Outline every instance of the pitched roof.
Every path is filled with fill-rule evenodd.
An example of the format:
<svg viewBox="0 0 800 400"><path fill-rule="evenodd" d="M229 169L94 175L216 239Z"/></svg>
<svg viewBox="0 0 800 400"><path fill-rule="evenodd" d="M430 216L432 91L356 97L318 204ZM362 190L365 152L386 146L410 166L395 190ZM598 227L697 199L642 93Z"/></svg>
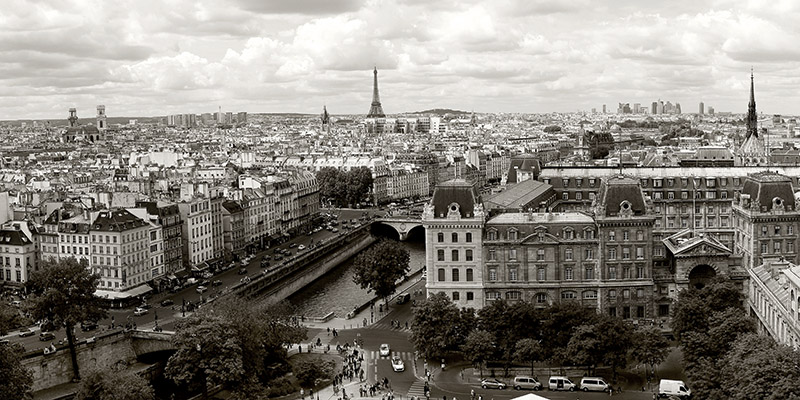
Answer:
<svg viewBox="0 0 800 400"><path fill-rule="evenodd" d="M463 179L454 179L441 183L435 187L431 202L433 204L435 216L438 218L446 217L449 211L450 205L454 203L458 204L460 213L462 218L472 218L475 204L481 203L481 198L475 185Z"/></svg>

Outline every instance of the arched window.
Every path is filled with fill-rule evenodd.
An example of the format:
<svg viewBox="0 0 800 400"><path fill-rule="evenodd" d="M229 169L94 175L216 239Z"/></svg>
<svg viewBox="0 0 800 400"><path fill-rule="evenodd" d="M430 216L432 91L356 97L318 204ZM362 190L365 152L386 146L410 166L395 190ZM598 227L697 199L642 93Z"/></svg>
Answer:
<svg viewBox="0 0 800 400"><path fill-rule="evenodd" d="M509 300L515 301L516 300L520 300L521 296L521 292L517 291L508 291L510 292L506 292L506 299Z"/></svg>

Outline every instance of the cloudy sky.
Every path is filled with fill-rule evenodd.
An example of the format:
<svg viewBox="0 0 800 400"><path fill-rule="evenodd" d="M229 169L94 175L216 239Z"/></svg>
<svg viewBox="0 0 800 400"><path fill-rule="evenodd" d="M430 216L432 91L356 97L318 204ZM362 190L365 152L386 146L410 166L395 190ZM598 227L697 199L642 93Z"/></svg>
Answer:
<svg viewBox="0 0 800 400"><path fill-rule="evenodd" d="M600 109L603 103L615 110L618 102L649 104L658 99L681 103L684 112L696 112L700 100L720 111L744 112L747 105L750 67L755 69L758 110L768 113L796 114L800 100L800 2L792 0L673 0L667 1L607 0L226 0L64 0L52 1L4 0L0 20L0 119L67 117L67 108L77 106L79 117L93 117L96 104L105 104L109 116L139 116L211 112L221 105L224 111L319 113L325 104L332 113L367 113L371 101L372 66L378 66L382 106L390 114L440 107L485 112L543 112Z"/></svg>

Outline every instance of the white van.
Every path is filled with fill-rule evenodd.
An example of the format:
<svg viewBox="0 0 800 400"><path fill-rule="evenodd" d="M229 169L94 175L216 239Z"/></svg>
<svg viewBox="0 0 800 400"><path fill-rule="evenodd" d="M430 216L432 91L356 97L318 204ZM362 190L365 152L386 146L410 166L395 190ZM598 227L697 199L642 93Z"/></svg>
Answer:
<svg viewBox="0 0 800 400"><path fill-rule="evenodd" d="M659 385L659 397L676 396L682 399L689 399L691 396L691 391L688 387L683 381L679 380L675 380L661 379Z"/></svg>
<svg viewBox="0 0 800 400"><path fill-rule="evenodd" d="M586 391L600 391L604 392L609 389L609 385L601 377L582 377L580 385L581 390Z"/></svg>
<svg viewBox="0 0 800 400"><path fill-rule="evenodd" d="M570 381L567 377L559 376L554 376L549 378L549 382L548 387L549 390L567 391L573 391L576 389L576 385Z"/></svg>
<svg viewBox="0 0 800 400"><path fill-rule="evenodd" d="M529 390L540 390L543 386L536 378L524 376L518 376L514 378L513 388L516 390L526 389Z"/></svg>

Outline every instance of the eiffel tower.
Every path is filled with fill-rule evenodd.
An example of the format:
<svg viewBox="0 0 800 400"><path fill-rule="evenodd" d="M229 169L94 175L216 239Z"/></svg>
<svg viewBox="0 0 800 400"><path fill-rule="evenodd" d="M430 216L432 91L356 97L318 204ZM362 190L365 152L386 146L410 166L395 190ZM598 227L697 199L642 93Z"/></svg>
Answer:
<svg viewBox="0 0 800 400"><path fill-rule="evenodd" d="M384 118L385 116L381 104L379 96L377 74L377 68L375 67L373 72L374 74L373 97L370 109L367 115L367 118Z"/></svg>

